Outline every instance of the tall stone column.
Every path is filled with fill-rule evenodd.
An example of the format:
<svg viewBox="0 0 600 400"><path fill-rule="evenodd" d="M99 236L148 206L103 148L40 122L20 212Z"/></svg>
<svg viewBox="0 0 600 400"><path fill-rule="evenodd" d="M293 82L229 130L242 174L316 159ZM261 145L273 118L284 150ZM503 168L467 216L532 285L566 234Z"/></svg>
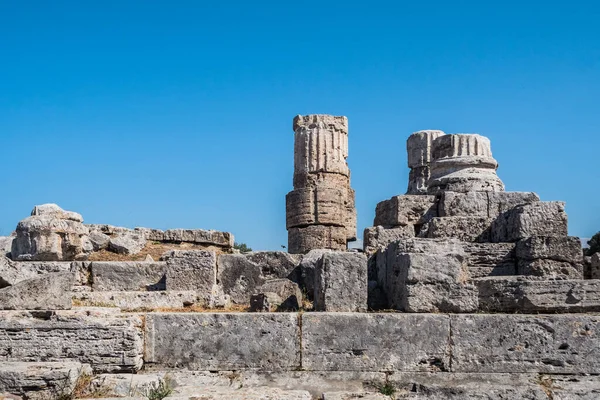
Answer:
<svg viewBox="0 0 600 400"><path fill-rule="evenodd" d="M348 156L348 122L346 117L325 115L299 116L294 117L293 129L295 133L293 190L286 197L286 224L288 232L288 249L290 253L304 254L313 249L322 249L343 250L347 248L347 242L356 239L356 223L355 194L350 185L350 173L346 160Z"/></svg>
<svg viewBox="0 0 600 400"><path fill-rule="evenodd" d="M432 143L437 138L445 134L439 130L424 130L413 133L407 140L408 165L410 169L408 189L406 194L413 195L427 194L427 185L430 175L430 170Z"/></svg>
<svg viewBox="0 0 600 400"><path fill-rule="evenodd" d="M465 192L474 191L504 191L504 185L496 173L499 163L492 157L490 139L476 134L452 134L438 137L432 142L430 177L427 185L429 194L435 194L441 191Z"/></svg>

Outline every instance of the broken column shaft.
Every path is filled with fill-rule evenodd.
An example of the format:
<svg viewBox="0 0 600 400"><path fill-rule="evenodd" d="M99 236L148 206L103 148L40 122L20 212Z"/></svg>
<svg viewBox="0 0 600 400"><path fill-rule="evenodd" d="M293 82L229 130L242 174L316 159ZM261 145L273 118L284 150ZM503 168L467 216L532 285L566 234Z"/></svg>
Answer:
<svg viewBox="0 0 600 400"><path fill-rule="evenodd" d="M306 253L313 249L346 250L348 241L356 240L356 223L355 194L350 185L350 173L346 160L348 153L348 124L347 117L324 115L295 116L293 127L295 133L293 190L286 197L286 223L288 231L288 249L290 253Z"/></svg>

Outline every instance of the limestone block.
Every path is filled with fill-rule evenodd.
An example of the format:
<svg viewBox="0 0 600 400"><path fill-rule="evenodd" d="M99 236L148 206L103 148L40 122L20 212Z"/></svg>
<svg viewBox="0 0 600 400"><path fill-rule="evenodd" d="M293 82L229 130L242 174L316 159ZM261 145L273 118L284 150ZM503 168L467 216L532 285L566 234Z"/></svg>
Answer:
<svg viewBox="0 0 600 400"><path fill-rule="evenodd" d="M315 272L315 281L314 304L315 310L320 311L359 312L367 310L368 283L367 268L367 259L365 255L357 253L335 252L324 254L317 265Z"/></svg>
<svg viewBox="0 0 600 400"><path fill-rule="evenodd" d="M45 312L36 311L0 311L0 363L18 361L35 362L46 361L50 362L73 361L90 364L95 372L136 372L142 365L142 357L143 345L141 328L143 324L141 316L130 314L119 314L118 310L100 309L79 309L77 310Z"/></svg>
<svg viewBox="0 0 600 400"><path fill-rule="evenodd" d="M224 293L230 296L232 301L237 304L247 304L252 294L269 279L288 278L294 281L299 281L299 271L297 270L300 258L296 255L292 255L282 252L256 252L242 255L234 254L231 255L227 254L220 255L218 259L218 280L224 291Z"/></svg>
<svg viewBox="0 0 600 400"><path fill-rule="evenodd" d="M301 289L310 301L314 300L315 278L315 273L316 267L323 255L324 254L333 252L333 250L325 249L315 249L302 256L302 260L298 268L297 281L299 284Z"/></svg>
<svg viewBox="0 0 600 400"><path fill-rule="evenodd" d="M466 257L466 262L469 269L470 276L473 278L488 276L497 276L516 275L517 271L516 268L515 247L515 243L463 243L463 247Z"/></svg>
<svg viewBox="0 0 600 400"><path fill-rule="evenodd" d="M83 248L84 240L88 234L88 229L80 222L69 219L60 219L51 214L44 214L29 217L19 222L16 229L17 235L12 243L11 256L13 260L24 261L65 261L81 259L85 259L87 256Z"/></svg>
<svg viewBox="0 0 600 400"><path fill-rule="evenodd" d="M210 293L217 282L217 257L214 251L196 250L174 250L163 255L166 265L165 285L167 290L194 290L204 295Z"/></svg>
<svg viewBox="0 0 600 400"><path fill-rule="evenodd" d="M567 221L567 215L565 212L563 202L535 202L530 204L516 207L502 215L494 221L491 234L493 242L513 242L525 238L533 236L568 236Z"/></svg>
<svg viewBox="0 0 600 400"><path fill-rule="evenodd" d="M167 263L163 262L91 262L92 287L94 291L128 291L165 290L165 275L167 268Z"/></svg>
<svg viewBox="0 0 600 400"><path fill-rule="evenodd" d="M35 206L30 215L33 216L48 216L59 219L69 220L77 222L83 222L83 218L80 214L70 211L66 211L61 208L56 204L49 203Z"/></svg>
<svg viewBox="0 0 600 400"><path fill-rule="evenodd" d="M199 370L242 370L255 368L270 371L295 369L300 367L298 315L291 313L193 313L159 313L146 315L146 362L149 368L183 368Z"/></svg>
<svg viewBox="0 0 600 400"><path fill-rule="evenodd" d="M443 131L437 130L424 130L413 133L407 140L408 166L409 168L413 168L429 166L432 160L431 158L432 144L435 139L445 134Z"/></svg>
<svg viewBox="0 0 600 400"><path fill-rule="evenodd" d="M369 255L374 254L377 250L386 248L391 243L403 239L410 238L415 236L414 225L407 225L405 226L401 226L394 228L385 228L381 226L370 227L365 229L363 239L364 252Z"/></svg>
<svg viewBox="0 0 600 400"><path fill-rule="evenodd" d="M110 236L124 235L137 233L133 230L128 228L123 227L119 227L105 224L88 224L84 225L89 229L90 233L93 232L98 232Z"/></svg>
<svg viewBox="0 0 600 400"><path fill-rule="evenodd" d="M21 281L12 286L0 289L0 309L5 310L63 310L71 308L71 290L74 280L74 275L70 272L63 272L61 273L52 273L41 275L37 277Z"/></svg>
<svg viewBox="0 0 600 400"><path fill-rule="evenodd" d="M293 126L295 134L294 163L294 170L296 175L328 172L349 176L349 170L346 161L348 154L348 121L346 117L339 117L326 115L295 116Z"/></svg>
<svg viewBox="0 0 600 400"><path fill-rule="evenodd" d="M553 394L555 399L559 399L558 394L553 391L558 389L551 384L544 384L542 378L536 374L514 374L508 373L502 374L458 373L415 373L397 372L388 376L387 382L396 389L396 393L410 393L409 399L458 400L496 400L509 399L548 400Z"/></svg>
<svg viewBox="0 0 600 400"><path fill-rule="evenodd" d="M303 296L298 284L287 279L273 279L265 282L263 285L256 289L257 293L264 293L262 294L272 293L276 294L280 300L278 303L270 300L270 304L278 311L298 311L302 305Z"/></svg>
<svg viewBox="0 0 600 400"><path fill-rule="evenodd" d="M496 218L501 214L519 205L524 205L539 201L539 196L531 192L492 192L488 191L480 192L472 191L464 193L446 191L441 194L438 208L440 217L461 216L475 216L492 218Z"/></svg>
<svg viewBox="0 0 600 400"><path fill-rule="evenodd" d="M296 189L286 195L286 226L288 229L294 227L300 227L310 225L328 225L345 226L347 221L347 212L345 204L347 200L348 192L345 188L327 187L320 187Z"/></svg>
<svg viewBox="0 0 600 400"><path fill-rule="evenodd" d="M253 294L250 298L250 312L273 312L277 311L279 307L283 302L282 298L278 294L271 292L262 292L257 294Z"/></svg>
<svg viewBox="0 0 600 400"><path fill-rule="evenodd" d="M179 309L196 304L206 305L204 299L200 297L196 291L97 291L95 292L85 292L73 293L72 297L76 302L77 305L87 307L115 307L124 310L150 310L159 308L163 309L166 308Z"/></svg>
<svg viewBox="0 0 600 400"><path fill-rule="evenodd" d="M226 248L233 248L234 242L234 236L230 233L211 230L206 230L196 229L192 230L188 229L171 229L164 232L164 241L169 242L188 242L210 246L214 246Z"/></svg>
<svg viewBox="0 0 600 400"><path fill-rule="evenodd" d="M548 237L540 236L534 236L518 241L516 247L516 255L518 259L523 260L549 259L559 261L575 263L583 263L583 251L581 241L578 237L560 236L552 236Z"/></svg>
<svg viewBox="0 0 600 400"><path fill-rule="evenodd" d="M346 250L347 246L347 231L345 227L316 225L298 228L290 228L288 231L288 249L291 254L303 254L307 253L311 250L318 249Z"/></svg>
<svg viewBox="0 0 600 400"><path fill-rule="evenodd" d="M480 310L488 312L550 313L563 312L569 313L590 312L600 312L600 282L593 280L533 280L520 277L511 277L509 278L486 278L473 280L479 291L479 300Z"/></svg>
<svg viewBox="0 0 600 400"><path fill-rule="evenodd" d="M430 174L430 178L427 185L429 194L435 194L444 191L462 192L477 191L504 191L504 185L495 173L498 165L492 155L489 139L475 134L453 134L440 136L433 141L432 148L432 158Z"/></svg>
<svg viewBox="0 0 600 400"><path fill-rule="evenodd" d="M395 251L399 252L412 253L436 254L445 255L443 254L454 253L464 255L464 243L456 239L438 239L416 238L411 238L409 239L401 240L397 243Z"/></svg>
<svg viewBox="0 0 600 400"><path fill-rule="evenodd" d="M547 315L472 314L470 315L450 315L452 330L452 372L502 373L527 373L531 372L550 373L596 373L600 366L600 316L579 314Z"/></svg>
<svg viewBox="0 0 600 400"><path fill-rule="evenodd" d="M378 269L385 268L386 276L383 285L391 308L408 312L471 312L477 310L477 294L474 286L468 282L470 276L465 260L464 252L430 253L407 253L401 252L403 245L399 242L389 246L387 250L385 267L378 265ZM378 272L379 276L384 272ZM440 244L441 248L446 247Z"/></svg>
<svg viewBox="0 0 600 400"><path fill-rule="evenodd" d="M422 225L437 216L437 204L434 196L420 195L403 195L399 196L395 196L388 200L383 201L377 204L374 225L377 226L391 227L413 225Z"/></svg>
<svg viewBox="0 0 600 400"><path fill-rule="evenodd" d="M302 318L302 365L306 371L433 371L448 370L450 365L450 330L449 319L447 315L405 314L327 313L303 313Z"/></svg>
<svg viewBox="0 0 600 400"><path fill-rule="evenodd" d="M43 274L49 273L68 272L72 270L72 262L53 262L49 261L29 262L15 262L5 257L0 256L0 288L13 285L24 280L31 279ZM82 284L84 282L77 282L78 284Z"/></svg>
<svg viewBox="0 0 600 400"><path fill-rule="evenodd" d="M138 227L137 227L133 230L138 233L147 240L150 241L156 241L161 242L165 241L164 232L164 231L157 229Z"/></svg>
<svg viewBox="0 0 600 400"><path fill-rule="evenodd" d="M252 263L257 264L260 268L262 275L267 279L287 278L297 283L297 269L303 256L280 251L259 251L244 254L247 260Z"/></svg>
<svg viewBox="0 0 600 400"><path fill-rule="evenodd" d="M94 251L98 251L109 248L108 247L111 239L110 236L98 231L92 231L94 232L90 232L89 239L92 244L93 250Z"/></svg>
<svg viewBox="0 0 600 400"><path fill-rule="evenodd" d="M78 362L4 362L0 364L0 393L10 393L14 395L23 396L24 398L38 400L56 398L62 398L72 392L80 375L87 372L89 367Z"/></svg>
<svg viewBox="0 0 600 400"><path fill-rule="evenodd" d="M486 217L466 217L441 217L434 218L423 228L419 234L420 237L424 237L438 239L448 239L452 238L467 242L488 242L490 239L490 233L493 220Z"/></svg>
<svg viewBox="0 0 600 400"><path fill-rule="evenodd" d="M595 253L595 254L591 256L591 279L600 279L600 253Z"/></svg>
<svg viewBox="0 0 600 400"><path fill-rule="evenodd" d="M137 254L144 248L146 244L146 240L142 234L136 233L129 234L125 234L116 236L110 238L108 248L111 251L118 254L133 255Z"/></svg>
<svg viewBox="0 0 600 400"><path fill-rule="evenodd" d="M517 275L536 276L542 276L548 279L583 279L583 263L573 263L548 259L539 259L535 260L519 260L517 264Z"/></svg>

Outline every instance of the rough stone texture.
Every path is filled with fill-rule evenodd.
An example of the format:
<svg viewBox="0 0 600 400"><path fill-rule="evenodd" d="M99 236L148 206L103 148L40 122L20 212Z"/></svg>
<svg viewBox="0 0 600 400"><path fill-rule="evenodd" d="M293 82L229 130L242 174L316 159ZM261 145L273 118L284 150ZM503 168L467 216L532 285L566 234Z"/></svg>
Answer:
<svg viewBox="0 0 600 400"><path fill-rule="evenodd" d="M308 188L296 189L286 195L286 228L301 227L309 225L331 225L344 227L347 222L347 211L345 205L348 197L347 188L343 188L323 186L318 186L314 188Z"/></svg>
<svg viewBox="0 0 600 400"><path fill-rule="evenodd" d="M547 259L539 259L535 260L519 260L517 264L517 275L536 276L541 276L547 279L583 279L583 263L572 263Z"/></svg>
<svg viewBox="0 0 600 400"><path fill-rule="evenodd" d="M326 371L446 371L450 365L450 325L448 316L440 315L396 314L334 313L303 313L302 318L302 365L305 370Z"/></svg>
<svg viewBox="0 0 600 400"><path fill-rule="evenodd" d="M233 248L234 244L234 237L232 233L212 230L206 230L196 229L192 230L184 229L171 229L165 231L163 241L170 242L188 242L210 246L215 246L227 249Z"/></svg>
<svg viewBox="0 0 600 400"><path fill-rule="evenodd" d="M302 259L298 268L297 269L297 281L301 289L308 299L312 301L314 300L315 279L315 273L316 267L323 255L324 254L333 252L333 250L325 249L315 249L302 256Z"/></svg>
<svg viewBox="0 0 600 400"><path fill-rule="evenodd" d="M420 195L403 195L401 196L395 196L388 200L383 201L377 204L374 222L374 226L394 227L412 225L423 225L433 218L437 216L437 204L434 196Z"/></svg>
<svg viewBox="0 0 600 400"><path fill-rule="evenodd" d="M70 272L52 273L41 275L37 277L19 282L12 286L0 289L0 309L5 310L63 310L71 308L71 288L74 282L74 274Z"/></svg>
<svg viewBox="0 0 600 400"><path fill-rule="evenodd" d="M365 255L357 253L343 253L327 253L323 255L316 268L315 275L315 283L314 304L315 310L320 311L358 312L367 310L368 283L367 260Z"/></svg>
<svg viewBox="0 0 600 400"><path fill-rule="evenodd" d="M531 204L540 200L537 194L530 192L493 192L487 191L481 192L471 191L466 193L462 193L446 191L441 194L438 209L440 217L464 216L479 217L496 218L501 214L519 205Z"/></svg>
<svg viewBox="0 0 600 400"><path fill-rule="evenodd" d="M146 243L146 239L140 234L126 234L110 238L108 249L113 252L118 254L133 255L137 254L145 247Z"/></svg>
<svg viewBox="0 0 600 400"><path fill-rule="evenodd" d="M487 278L474 280L479 292L479 305L481 311L496 312L544 313L565 312L569 313L586 312L600 312L600 282L596 280L553 280L555 281L525 279L521 277L511 277L509 278Z"/></svg>
<svg viewBox="0 0 600 400"><path fill-rule="evenodd" d="M105 249L107 249L111 240L110 236L98 231L92 231L94 232L90 232L89 239L92 245L93 249L93 251L99 251Z"/></svg>
<svg viewBox="0 0 600 400"><path fill-rule="evenodd" d="M548 389L550 385L544 382L544 378L536 374L484 374L474 373L470 374L458 373L407 373L402 372L391 374L388 378L389 384L396 388L397 398L440 400L503 400L508 399L547 400L552 399L551 394L557 396L557 391ZM553 397L557 400L561 397Z"/></svg>
<svg viewBox="0 0 600 400"><path fill-rule="evenodd" d="M492 156L489 138L474 134L453 134L440 136L432 142L432 158L430 174L430 178L427 184L429 194L434 194L444 191L464 192L475 191L504 191L504 185L496 174L498 164Z"/></svg>
<svg viewBox="0 0 600 400"><path fill-rule="evenodd" d="M326 115L307 115L294 118L295 141L294 156L294 190L286 196L286 224L288 231L288 249L290 253L304 254L314 249L327 248L335 250L342 250L346 248L346 243L356 239L356 222L355 193L350 186L350 173L346 160L348 152L347 118Z"/></svg>
<svg viewBox="0 0 600 400"><path fill-rule="evenodd" d="M303 296L298 284L287 279L274 279L268 281L257 289L257 293L275 293L280 298L280 302L276 305L274 301L269 302L279 311L295 311L299 310L302 304Z"/></svg>
<svg viewBox="0 0 600 400"><path fill-rule="evenodd" d="M562 261L576 263L583 263L583 251L580 238L564 236L560 237L550 237L536 236L520 240L516 246L516 255L518 259L523 260L549 259L558 261Z"/></svg>
<svg viewBox="0 0 600 400"><path fill-rule="evenodd" d="M413 133L407 140L408 166L410 170L407 194L427 194L427 185L430 175L431 152L433 140L440 136L444 135L444 131L434 130L424 130Z"/></svg>
<svg viewBox="0 0 600 400"><path fill-rule="evenodd" d="M49 261L27 262L14 262L5 257L0 256L0 288L10 286L22 281L34 278L44 274L51 273L67 272L71 271L75 273L75 283L79 285L83 285L87 283L87 275L82 277L83 271L79 271L82 262L61 262Z"/></svg>
<svg viewBox="0 0 600 400"><path fill-rule="evenodd" d="M394 228L385 228L381 226L370 227L365 229L363 237L363 248L365 253L369 255L374 254L377 250L384 249L391 243L403 239L410 238L415 236L415 231L414 226L410 225L405 226L401 226Z"/></svg>
<svg viewBox="0 0 600 400"><path fill-rule="evenodd" d="M261 292L263 293L253 294L250 298L250 312L272 312L276 311L283 302L282 298L278 294L271 292Z"/></svg>
<svg viewBox="0 0 600 400"><path fill-rule="evenodd" d="M210 293L216 283L217 265L217 257L214 251L196 250L173 250L162 256L166 263L166 278L165 282L166 290L175 290L179 291L194 290L203 293Z"/></svg>
<svg viewBox="0 0 600 400"><path fill-rule="evenodd" d="M347 248L347 232L344 227L315 225L299 228L290 228L288 231L288 249L291 254L305 254L312 250L319 249L344 250Z"/></svg>
<svg viewBox="0 0 600 400"><path fill-rule="evenodd" d="M64 211L55 205L45 205L34 208L31 216L19 222L16 231L16 238L12 241L11 256L13 260L26 261L64 261L85 259L87 255L83 246L89 232L87 228L83 225L81 216L75 213Z"/></svg>
<svg viewBox="0 0 600 400"><path fill-rule="evenodd" d="M448 239L452 238L467 242L488 242L490 239L490 229L493 220L486 217L465 217L453 217L433 218L423 229L419 235L420 237Z"/></svg>
<svg viewBox="0 0 600 400"><path fill-rule="evenodd" d="M204 299L200 297L198 293L194 291L153 291L149 292L145 291L103 291L101 292L87 292L73 293L73 299L76 305L91 307L115 307L124 310L145 310L149 309L166 308L180 309L186 307L196 304L200 304L204 305Z"/></svg>
<svg viewBox="0 0 600 400"><path fill-rule="evenodd" d="M296 270L302 259L302 255L290 254L286 252L278 251L261 251L243 254L251 262L260 266L262 275L267 279L287 278L297 283L297 270Z"/></svg>
<svg viewBox="0 0 600 400"><path fill-rule="evenodd" d="M125 315L106 309L83 309L64 311L0 311L0 365L4 362L77 361L90 364L95 372L137 371L142 365L142 357L143 345L141 329L142 325L142 317L133 314Z"/></svg>
<svg viewBox="0 0 600 400"><path fill-rule="evenodd" d="M171 313L167 314L149 314L146 318L146 361L150 367L161 368L184 368L202 370L240 370L256 368L269 371L285 369L295 369L300 367L298 315L291 313L212 313L184 314Z"/></svg>
<svg viewBox="0 0 600 400"><path fill-rule="evenodd" d="M377 273L380 286L384 288L389 304L391 308L407 312L472 312L477 310L477 295L475 287L467 281L470 277L464 252L458 243L451 241L440 241L429 243L422 241L414 241L410 244L401 242L391 244L387 249L385 257L378 258ZM418 252L404 252L412 248ZM415 244L422 247L414 249Z"/></svg>
<svg viewBox="0 0 600 400"><path fill-rule="evenodd" d="M591 279L600 279L600 253L595 253L595 254L591 256L591 271L590 273Z"/></svg>
<svg viewBox="0 0 600 400"><path fill-rule="evenodd" d="M463 243L463 247L470 276L473 278L488 276L503 276L516 275L515 243Z"/></svg>
<svg viewBox="0 0 600 400"><path fill-rule="evenodd" d="M303 175L321 172L334 173L349 176L349 170L346 160L348 156L348 121L346 117L326 115L310 115L302 116L298 115L294 118L293 127L295 133L294 166L295 175Z"/></svg>
<svg viewBox="0 0 600 400"><path fill-rule="evenodd" d="M96 291L126 291L149 290L165 290L165 275L167 268L167 263L163 262L91 262L92 288Z"/></svg>
<svg viewBox="0 0 600 400"><path fill-rule="evenodd" d="M4 256L8 256L8 255L11 251L12 247L12 243L14 239L14 237L13 236L9 236L3 237L5 236L0 236L0 257Z"/></svg>
<svg viewBox="0 0 600 400"><path fill-rule="evenodd" d="M28 399L46 399L59 398L71 392L74 388L78 377L89 369L89 367L78 362L38 362L34 363L20 362L4 362L0 364L0 398L2 398L1 393L5 392L24 397Z"/></svg>
<svg viewBox="0 0 600 400"><path fill-rule="evenodd" d="M519 373L535 372L550 373L598 373L600 361L600 316L567 314L559 315L497 315L475 314L473 315L451 315L452 337L452 372L506 373L510 372Z"/></svg>
<svg viewBox="0 0 600 400"><path fill-rule="evenodd" d="M565 204L562 202L539 202L518 206L505 213L495 220L492 229L492 242L514 242L524 238L535 236L567 236L567 216L564 209Z"/></svg>

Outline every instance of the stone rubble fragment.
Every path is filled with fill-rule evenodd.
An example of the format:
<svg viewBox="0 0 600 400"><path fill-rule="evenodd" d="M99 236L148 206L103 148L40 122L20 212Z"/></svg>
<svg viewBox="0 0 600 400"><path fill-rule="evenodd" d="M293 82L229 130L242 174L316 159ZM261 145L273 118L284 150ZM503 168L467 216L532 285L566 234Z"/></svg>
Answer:
<svg viewBox="0 0 600 400"><path fill-rule="evenodd" d="M31 216L19 222L16 229L16 236L12 243L11 256L13 260L24 261L66 261L86 259L87 255L83 247L90 230L82 224L83 220L79 214L62 210L54 204L35 206Z"/></svg>
<svg viewBox="0 0 600 400"><path fill-rule="evenodd" d="M70 272L65 272L61 273L50 273L41 275L37 277L21 281L11 286L0 289L0 309L5 310L66 310L72 308L71 295L71 291L74 281L74 274Z"/></svg>

